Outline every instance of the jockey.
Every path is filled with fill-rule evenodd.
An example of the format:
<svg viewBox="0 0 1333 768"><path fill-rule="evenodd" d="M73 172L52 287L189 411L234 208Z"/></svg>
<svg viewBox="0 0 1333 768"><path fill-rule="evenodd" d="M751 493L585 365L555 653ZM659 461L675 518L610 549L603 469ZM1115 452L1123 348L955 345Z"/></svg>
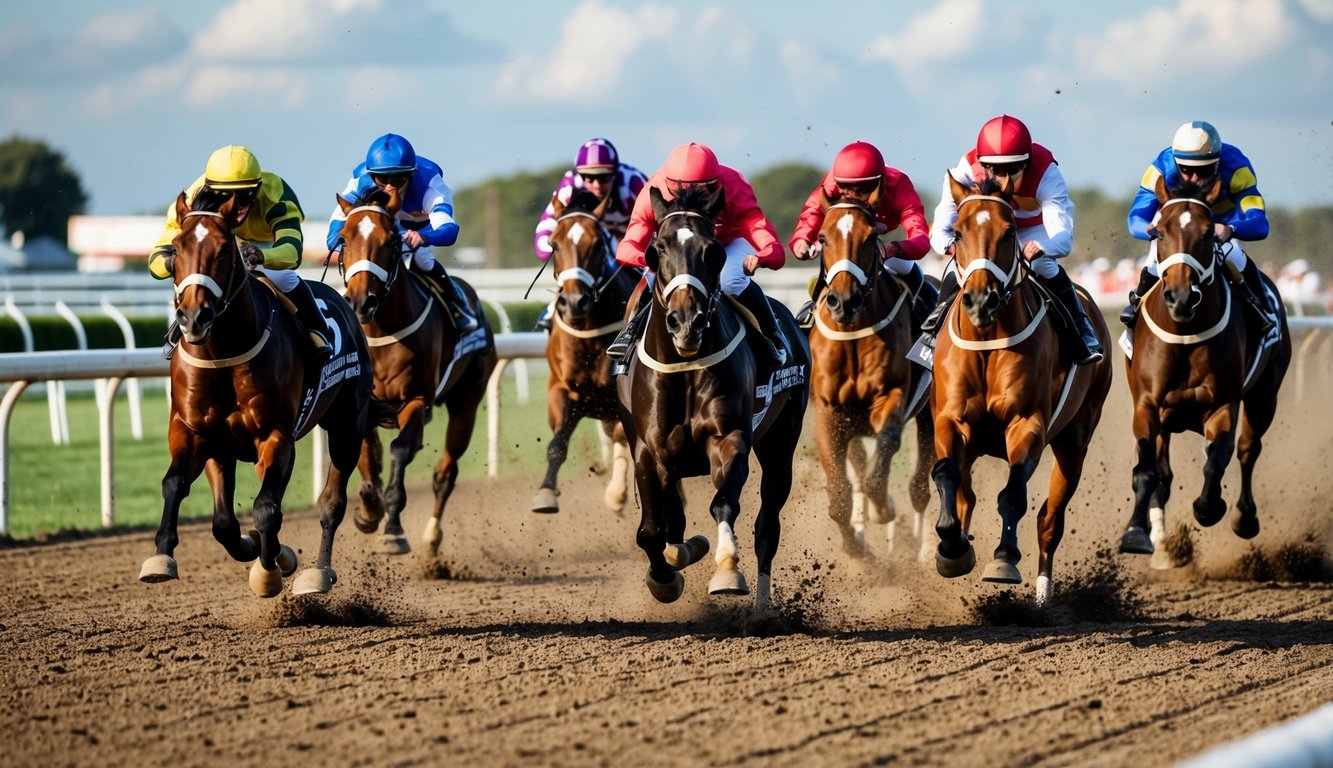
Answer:
<svg viewBox="0 0 1333 768"><path fill-rule="evenodd" d="M903 280L913 300L911 307L913 325L918 327L937 301L936 289L926 280L917 262L930 250L929 234L922 203L908 176L901 171L886 165L880 151L872 144L858 141L844 147L835 158L831 169L809 196L800 214L794 234L788 245L796 259L811 260L820 257L821 246L818 239L825 217L823 197L836 198L846 189L868 197L877 186L881 192L875 213L877 234L884 234L902 227L906 238L879 245L885 270ZM817 299L823 285L822 276L812 298Z"/></svg>
<svg viewBox="0 0 1333 768"><path fill-rule="evenodd" d="M631 165L620 162L616 149L606 138L593 138L583 144L577 152L574 170L565 172L551 196L560 200L562 205L568 205L575 189L586 189L601 199L611 195L611 201L602 215L601 222L613 239L609 245L610 253L614 254L617 243L623 238L635 200L648 180L644 173ZM534 250L537 258L544 261L550 258L553 250L548 240L555 227L556 219L552 202L548 203L537 225L534 238ZM550 331L554 300L543 311L537 322L539 328Z"/></svg>
<svg viewBox="0 0 1333 768"><path fill-rule="evenodd" d="M985 122L978 136L976 147L966 153L949 173L960 183L971 187L988 178L994 179L1013 207L1022 255L1028 259L1032 273L1064 307L1076 326L1070 340L1076 344L1074 355L1077 364L1086 365L1099 361L1104 356L1101 344L1070 279L1057 260L1068 256L1072 249L1075 208L1055 158L1046 147L1032 142L1028 128L1014 116L1002 115ZM940 202L935 210L930 239L935 251L947 257L953 257L957 208L946 177ZM956 268L944 270L940 301L921 329L933 336L960 289Z"/></svg>
<svg viewBox="0 0 1333 768"><path fill-rule="evenodd" d="M720 277L722 290L742 303L760 324L761 352L767 359L759 362L781 367L788 359L777 320L763 292L750 277L760 265L776 271L785 261L785 253L773 226L759 207L752 186L737 170L719 164L712 149L693 142L673 148L664 166L654 173L636 200L626 232L615 254L622 265L646 267L646 250L658 228L648 188L656 187L666 200L672 200L681 188L702 185L711 191L720 187L724 192L724 207L715 221L717 239L724 245L727 255ZM630 321L608 348L607 355L620 363L617 372L623 372L630 350L642 331L651 302L644 302L643 307Z"/></svg>
<svg viewBox="0 0 1333 768"><path fill-rule="evenodd" d="M1192 121L1178 127L1170 147L1162 150L1143 174L1140 186L1127 217L1129 233L1135 238L1151 241L1147 264L1142 270L1138 286L1129 295L1129 304L1119 318L1128 326L1133 326L1140 297L1156 282L1159 276L1155 230L1160 204L1154 191L1159 178L1164 177L1167 189L1175 189L1183 183L1209 185L1219 177L1224 193L1213 205L1214 234L1221 250L1230 280L1244 300L1256 313L1266 329L1274 325L1259 298L1263 290L1257 267L1246 255L1239 241L1265 240L1269 233L1269 223L1254 171L1247 157L1236 147L1222 142L1216 129L1205 121Z"/></svg>
<svg viewBox="0 0 1333 768"><path fill-rule="evenodd" d="M234 196L236 201L229 225L241 242L242 256L249 267L267 277L295 306L297 320L309 336L316 358L321 362L331 357L334 351L326 337L327 325L311 289L297 274L303 250L302 211L293 190L276 174L263 170L254 154L244 146L230 145L215 150L208 159L204 174L195 180L185 192L187 203L192 203L202 189ZM154 277L164 279L172 276L174 252L172 241L181 231L174 203L168 208L165 230L150 253L149 268ZM168 348L180 339L180 327L174 322L168 332Z"/></svg>
<svg viewBox="0 0 1333 768"><path fill-rule="evenodd" d="M441 247L454 245L460 229L454 218L452 191L443 179L440 167L429 159L417 155L409 142L399 135L387 134L376 139L369 148L364 162L356 166L351 178L340 196L349 203L358 203L377 189L397 189L401 191L401 207L397 214L406 259L435 283L449 308L456 330L466 333L479 327L479 320L463 293L434 256L431 246ZM347 219L340 206L335 206L330 218L327 243L330 250L341 249L341 229Z"/></svg>

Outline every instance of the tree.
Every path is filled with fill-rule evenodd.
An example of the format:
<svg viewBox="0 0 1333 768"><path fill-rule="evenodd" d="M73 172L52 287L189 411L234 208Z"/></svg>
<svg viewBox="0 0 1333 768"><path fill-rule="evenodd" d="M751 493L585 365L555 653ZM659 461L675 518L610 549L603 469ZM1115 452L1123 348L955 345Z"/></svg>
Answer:
<svg viewBox="0 0 1333 768"><path fill-rule="evenodd" d="M41 141L15 135L0 144L0 223L9 234L21 231L29 238L46 235L63 244L67 242L69 216L83 212L88 200L79 177L62 154L54 150Z"/></svg>

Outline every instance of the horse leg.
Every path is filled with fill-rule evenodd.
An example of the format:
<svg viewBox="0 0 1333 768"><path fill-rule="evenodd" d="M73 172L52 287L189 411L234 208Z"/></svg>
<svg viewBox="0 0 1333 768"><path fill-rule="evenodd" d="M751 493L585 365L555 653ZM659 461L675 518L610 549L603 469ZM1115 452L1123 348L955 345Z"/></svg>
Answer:
<svg viewBox="0 0 1333 768"><path fill-rule="evenodd" d="M382 465L382 444L377 427L372 427L367 430L362 444L358 469L363 480L359 490L361 506L353 515L353 521L358 530L368 534L376 532L384 514L381 473Z"/></svg>
<svg viewBox="0 0 1333 768"><path fill-rule="evenodd" d="M205 448L204 441L180 421L173 418L169 430L169 443L172 460L162 480L163 510L161 522L155 538L155 554L144 561L138 579L146 583L156 583L179 578L174 552L179 543L177 530L180 506L189 493L190 486L203 470L205 462L203 456Z"/></svg>
<svg viewBox="0 0 1333 768"><path fill-rule="evenodd" d="M878 398L872 406L869 416L875 436L874 462L865 482L867 507L873 513L868 516L872 522L892 524L896 517L894 501L888 490L888 479L892 460L900 448L904 421L901 409L902 389L894 389L885 397Z"/></svg>
<svg viewBox="0 0 1333 768"><path fill-rule="evenodd" d="M1048 605L1053 593L1053 559L1064 533L1067 506L1079 486L1090 435L1085 434L1083 430L1071 424L1051 445L1054 458L1047 497L1038 513L1037 526L1039 553L1035 600L1038 606Z"/></svg>
<svg viewBox="0 0 1333 768"><path fill-rule="evenodd" d="M386 554L395 555L407 554L411 548L404 534L401 517L407 502L405 483L405 471L422 447L426 421L427 407L424 397L409 400L399 413L399 433L390 444L389 477L383 492L385 507L384 531L381 540L381 551Z"/></svg>
<svg viewBox="0 0 1333 768"><path fill-rule="evenodd" d="M965 480L970 473L965 474L957 457L962 456L966 460L966 439L968 426L946 417L935 419L935 450L940 457L935 463L931 472L940 500L940 511L935 527L939 542L936 548L936 567L939 574L948 578L960 577L971 572L975 565L975 552L967 535L966 522L958 515Z"/></svg>
<svg viewBox="0 0 1333 768"><path fill-rule="evenodd" d="M1252 539L1259 533L1260 527L1252 491L1254 465L1262 452L1262 437L1271 425L1276 411L1276 398L1267 393L1262 397L1253 396L1253 389L1252 396L1245 400L1241 415L1241 428L1237 448L1237 455L1241 471L1241 488L1237 505L1238 515L1232 522L1233 531L1242 539Z"/></svg>
<svg viewBox="0 0 1333 768"><path fill-rule="evenodd" d="M930 486L930 471L936 461L934 445L934 424L929 408L924 408L915 416L916 432L916 465L909 484L909 494L913 507L917 514L917 521L914 525L916 535L921 536L921 519L931 499Z"/></svg>
<svg viewBox="0 0 1333 768"><path fill-rule="evenodd" d="M213 495L212 535L233 559L239 562L251 562L259 556L259 546L255 536L242 534L234 510L236 460L230 456L226 460L210 459L204 466Z"/></svg>
<svg viewBox="0 0 1333 768"><path fill-rule="evenodd" d="M667 543L666 527L662 518L662 507L669 503L680 504L677 485L669 480L644 446L639 444L634 467L641 508L641 519L636 536L636 542L649 558L649 569L644 580L651 595L661 603L671 603L679 598L684 588L684 576L669 564L664 554Z"/></svg>
<svg viewBox="0 0 1333 768"><path fill-rule="evenodd" d="M610 475L604 495L604 500L608 508L620 515L626 502L628 486L627 482L630 463L629 447L622 427L615 420L602 421L603 434L608 437L611 443Z"/></svg>
<svg viewBox="0 0 1333 768"><path fill-rule="evenodd" d="M718 525L718 543L715 558L717 569L709 584L709 594L749 595L750 590L738 566L739 555L734 530L740 511L739 498L749 473L750 436L747 431L737 429L721 437L709 439L709 454L713 484L717 489L710 506L710 513Z"/></svg>
<svg viewBox="0 0 1333 768"><path fill-rule="evenodd" d="M485 387L466 391L467 397L446 400L449 417L443 453L433 473L433 490L436 503L423 531L423 539L433 556L437 554L442 538L442 517L447 502L455 488L458 474L458 459L466 452L474 430L478 408Z"/></svg>
<svg viewBox="0 0 1333 768"><path fill-rule="evenodd" d="M1238 404L1229 403L1207 415L1204 421L1204 431L1206 460L1203 470L1204 482L1200 494L1193 503L1195 519L1203 527L1209 527L1220 521L1225 514L1227 505L1222 495L1222 476L1234 453L1235 441L1234 426L1238 409Z"/></svg>
<svg viewBox="0 0 1333 768"><path fill-rule="evenodd" d="M1149 521L1149 509L1151 504L1155 517L1164 516L1164 498L1159 506L1156 497L1160 487L1165 486L1169 496L1170 482L1163 483L1158 470L1159 458L1169 453L1169 442L1161 428L1159 411L1156 407L1143 402L1137 402L1134 409L1132 425L1137 453L1137 461L1132 473L1132 487L1136 496L1131 516L1119 546L1120 553L1152 555L1155 550L1154 540L1148 533L1156 526Z"/></svg>
<svg viewBox="0 0 1333 768"><path fill-rule="evenodd" d="M755 605L757 611L766 612L771 610L771 571L781 535L781 512L789 497L792 484L791 465L799 440L803 409L789 401L786 407L788 412L770 427L764 438L755 445L754 451L762 470L760 493L760 506L755 523L755 552L757 564L757 578Z"/></svg>
<svg viewBox="0 0 1333 768"><path fill-rule="evenodd" d="M1045 444L1046 425L1042 416L1034 415L1013 420L1006 430L1006 442L1010 467L1008 481L998 496L998 507L1002 522L1000 541L982 577L982 581L1012 584L1022 584L1022 578L1016 564L1021 560L1017 532L1018 525L1028 509L1027 484L1036 467Z"/></svg>
<svg viewBox="0 0 1333 768"><path fill-rule="evenodd" d="M858 536L852 525L853 489L848 477L848 459L849 441L860 440L854 436L849 423L828 404L818 403L815 414L815 431L817 447L826 478L826 489L828 500L828 516L835 522L841 535L844 552L855 557L864 557L867 553L863 538Z"/></svg>
<svg viewBox="0 0 1333 768"><path fill-rule="evenodd" d="M283 574L279 569L279 556L289 563L294 562L294 554L289 560L278 537L282 522L281 504L294 464L294 445L289 436L276 430L260 444L256 471L260 479L260 487L253 504L253 519L259 542L259 555L250 572L250 586L259 597L273 597L281 592Z"/></svg>
<svg viewBox="0 0 1333 768"><path fill-rule="evenodd" d="M552 437L548 445L546 456L548 464L546 474L538 491L532 499L532 512L550 514L559 512L559 508L556 478L560 467L566 462L570 437L580 418L574 401L570 399L568 391L564 387L554 386L548 390L548 419L552 432Z"/></svg>
<svg viewBox="0 0 1333 768"><path fill-rule="evenodd" d="M316 502L320 514L321 542L315 565L302 571L292 583L292 594L328 593L338 578L331 564L333 543L336 532L343 520L348 502L347 487L352 471L356 467L363 442L358 436L362 431L333 423L329 432L329 448L330 464L325 483ZM340 414L356 405L354 401L343 408L334 409Z"/></svg>

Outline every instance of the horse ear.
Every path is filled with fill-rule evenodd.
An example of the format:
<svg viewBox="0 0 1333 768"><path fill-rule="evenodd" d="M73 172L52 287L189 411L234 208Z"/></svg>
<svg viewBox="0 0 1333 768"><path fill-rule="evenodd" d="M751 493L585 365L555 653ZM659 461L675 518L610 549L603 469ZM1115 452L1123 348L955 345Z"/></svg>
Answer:
<svg viewBox="0 0 1333 768"><path fill-rule="evenodd" d="M645 252L645 262L650 271L654 273L658 271L659 262L656 237L649 244Z"/></svg>
<svg viewBox="0 0 1333 768"><path fill-rule="evenodd" d="M877 183L865 200L867 204L873 211L877 209L884 190L884 185L882 181L878 185Z"/></svg>
<svg viewBox="0 0 1333 768"><path fill-rule="evenodd" d="M602 217L611 202L613 195L607 194L602 197L601 201L592 212L595 217L599 219Z"/></svg>
<svg viewBox="0 0 1333 768"><path fill-rule="evenodd" d="M656 186L649 187L651 206L655 217L659 222L666 216L668 204L660 191Z"/></svg>
<svg viewBox="0 0 1333 768"><path fill-rule="evenodd" d="M725 248L719 243L714 242L705 250L705 265L711 274L720 274L726 263L727 255Z"/></svg>
<svg viewBox="0 0 1333 768"><path fill-rule="evenodd" d="M402 202L402 198L405 193L405 188L393 187L391 191L387 193L388 200L385 207L390 213L396 213L400 210Z"/></svg>
<svg viewBox="0 0 1333 768"><path fill-rule="evenodd" d="M340 194L335 194L335 198L339 207L345 216L354 206L354 204L347 202Z"/></svg>
<svg viewBox="0 0 1333 768"><path fill-rule="evenodd" d="M819 187L820 196L823 210L826 211L836 202L835 198L831 197L822 183L821 183Z"/></svg>
<svg viewBox="0 0 1333 768"><path fill-rule="evenodd" d="M175 207L176 219L178 223L184 220L185 215L191 210L186 196L186 192L182 191L177 198Z"/></svg>
<svg viewBox="0 0 1333 768"><path fill-rule="evenodd" d="M972 190L957 180L950 171L946 171L946 175L949 185L952 198L957 203L970 194Z"/></svg>
<svg viewBox="0 0 1333 768"><path fill-rule="evenodd" d="M554 217L559 218L562 216L565 206L559 198L559 193L557 192L552 194L551 205Z"/></svg>
<svg viewBox="0 0 1333 768"><path fill-rule="evenodd" d="M719 185L709 196L706 201L704 208L705 215L711 220L716 218L719 213L725 208L725 189Z"/></svg>
<svg viewBox="0 0 1333 768"><path fill-rule="evenodd" d="M1165 174L1158 174L1154 187L1154 194L1159 204L1164 203L1170 198L1170 193L1166 185Z"/></svg>
<svg viewBox="0 0 1333 768"><path fill-rule="evenodd" d="M1221 177L1219 175L1214 178L1212 182L1208 187L1204 195L1205 202L1211 207L1221 196L1223 192Z"/></svg>
<svg viewBox="0 0 1333 768"><path fill-rule="evenodd" d="M232 214L235 208L237 199L235 195L231 195L218 207L218 213L222 214L226 221L232 222ZM233 227L238 225L238 223L231 223Z"/></svg>

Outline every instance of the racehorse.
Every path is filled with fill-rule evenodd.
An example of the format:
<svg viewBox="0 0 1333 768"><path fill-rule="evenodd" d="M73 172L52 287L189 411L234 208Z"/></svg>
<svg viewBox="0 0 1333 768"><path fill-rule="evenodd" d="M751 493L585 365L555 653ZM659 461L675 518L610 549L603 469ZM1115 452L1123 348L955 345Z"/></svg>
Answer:
<svg viewBox="0 0 1333 768"><path fill-rule="evenodd" d="M755 332L721 291L721 271L727 257L724 247L715 237L713 219L724 203L724 190L685 189L669 205L654 186L649 195L660 228L646 255L647 265L656 275L645 332L627 371L617 382L622 422L634 453L635 476L642 513L636 541L648 556L647 587L657 601L672 602L682 594L685 583L680 570L705 556L710 546L706 535L684 540L686 522L679 482L683 478L709 474L716 490L709 509L717 527L716 572L709 584L709 594L750 594L740 570L734 529L752 448L763 470L755 535L758 581L755 606L764 611L770 607L771 567L780 538L780 512L790 493L792 463L808 398L809 348L791 313L778 303L772 303L791 353L788 364L777 371L761 371L745 336Z"/></svg>
<svg viewBox="0 0 1333 768"><path fill-rule="evenodd" d="M937 462L932 472L941 500L936 563L939 574L953 578L970 572L976 563L968 532L976 499L970 472L976 459L987 454L1008 461L1008 480L997 500L1003 526L994 558L983 571L982 581L1021 584L1017 528L1028 507L1027 485L1048 443L1054 456L1048 495L1036 520L1039 550L1036 602L1043 605L1051 598L1053 557L1063 535L1065 510L1078 485L1089 443L1099 421L1113 372L1107 358L1089 366L1072 365L1059 346L1056 330L1047 317L1047 301L1025 272L1011 200L1000 196L993 178L978 188L964 186L949 176L951 193L958 206L955 249L961 296L945 317L934 357L933 405ZM1085 292L1079 295L1103 341L1109 337L1105 322Z"/></svg>
<svg viewBox="0 0 1333 768"><path fill-rule="evenodd" d="M1275 301L1278 323L1267 333L1257 324L1249 324L1228 283L1216 274L1224 267L1215 237L1211 206L1224 192L1220 181L1168 191L1160 177L1155 190L1161 205L1157 227L1160 281L1143 296L1126 359L1127 378L1134 406L1133 427L1138 456L1133 473L1134 509L1119 548L1122 553L1153 554L1153 567L1166 568L1175 564L1155 550L1165 536L1165 507L1171 491L1173 475L1169 459L1170 435L1188 430L1203 434L1206 454L1202 489L1193 504L1194 517L1201 526L1212 526L1221 520L1228 508L1222 496L1221 479L1235 449L1241 466L1241 488L1232 529L1241 539L1255 538L1260 528L1252 491L1253 468L1262 449L1262 437L1273 422L1279 389L1291 359L1292 349L1283 302ZM1265 275L1264 287L1276 298L1277 290ZM1239 442L1234 434L1238 414L1240 418Z"/></svg>
<svg viewBox="0 0 1333 768"><path fill-rule="evenodd" d="M173 240L176 317L184 337L170 364L171 402L168 438L171 462L163 481L164 514L156 538L156 554L144 562L139 578L146 583L177 579L176 549L178 509L201 471L206 472L213 496L213 535L231 557L242 562L256 561L250 572L250 586L260 597L275 597L298 564L293 549L279 542L283 497L293 468L296 440L318 425L327 430L331 465L318 500L322 537L317 562L293 581L293 593L328 592L336 579L331 563L333 539L347 506L347 485L369 420L376 414L365 341L351 314L335 292L320 283L311 283L337 354L321 367L307 359L306 335L275 294L247 271L230 224L236 197L203 188L190 206L182 192L175 205L182 232ZM234 510L236 461L253 462L261 484L253 505L254 532L242 534Z"/></svg>
<svg viewBox="0 0 1333 768"><path fill-rule="evenodd" d="M611 444L610 478L604 496L605 504L619 514L626 501L629 449L620 421L611 362L604 352L616 333L624 326L627 301L641 275L637 269L626 270L615 266L612 237L599 221L612 197L599 198L587 190L575 189L566 207L555 195L551 200L557 223L549 238L558 289L551 334L546 350L549 373L547 400L548 419L553 435L547 450L548 470L537 493L533 496L532 511L542 513L559 512L556 476L567 457L570 438L580 419L597 418Z"/></svg>
<svg viewBox="0 0 1333 768"><path fill-rule="evenodd" d="M846 190L837 199L823 194L824 220L819 236L826 289L816 301L810 335L816 442L826 478L830 517L838 524L846 552L866 555L865 543L852 527L853 487L848 476L850 446L853 472L860 478L866 517L875 523L890 523L896 515L888 487L890 464L900 445L910 399L918 386L928 386L929 371L908 362L904 354L915 336L910 314L911 299L904 285L884 268L874 213L882 190L877 185L868 197ZM919 516L929 502L929 470L935 460L933 421L924 408L914 416L917 426L917 462L910 484L911 499ZM875 438L874 463L866 475L863 435Z"/></svg>
<svg viewBox="0 0 1333 768"><path fill-rule="evenodd" d="M436 554L442 537L441 519L448 499L455 487L459 460L471 440L478 408L498 359L492 333L472 286L454 277L480 320L480 327L460 337L442 300L423 277L407 272L396 215L401 205L401 191L374 190L367 199L352 204L336 196L345 217L341 263L346 287L344 296L364 330L373 363L375 397L396 411L396 420L369 426L358 467L363 480L359 492L362 504L352 521L363 533L373 533L384 520L381 550L390 555L410 552L400 517L406 502L404 478L407 467L422 447L424 431L434 405L444 404L449 416L443 452L433 474L434 509L423 531L423 542ZM390 446L390 464L387 484L381 478L383 449L377 426L399 429Z"/></svg>

